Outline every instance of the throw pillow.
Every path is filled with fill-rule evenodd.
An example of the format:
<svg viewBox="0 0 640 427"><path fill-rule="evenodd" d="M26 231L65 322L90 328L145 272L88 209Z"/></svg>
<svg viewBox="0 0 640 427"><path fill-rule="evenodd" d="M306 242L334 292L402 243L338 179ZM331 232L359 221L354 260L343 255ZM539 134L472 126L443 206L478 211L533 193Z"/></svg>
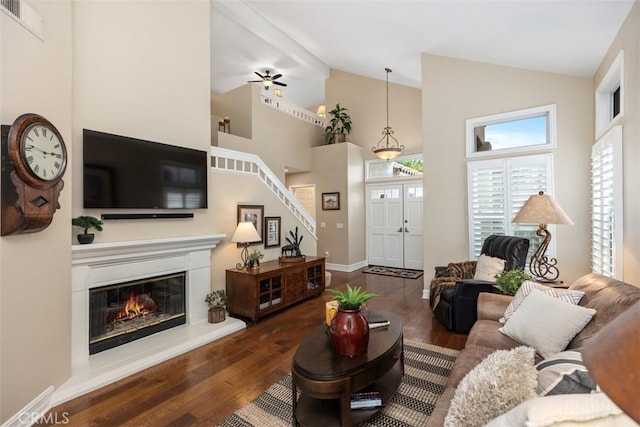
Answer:
<svg viewBox="0 0 640 427"><path fill-rule="evenodd" d="M565 289L551 288L542 284L531 281L525 281L517 291L501 319L499 319L500 323L504 324L530 293L535 289L539 290L553 297L572 304L578 304L584 295L585 292Z"/></svg>
<svg viewBox="0 0 640 427"><path fill-rule="evenodd" d="M506 261L500 258L492 257L482 254L479 258L476 265L476 270L473 278L476 280L481 280L486 281L495 282L495 276L500 273L504 271Z"/></svg>
<svg viewBox="0 0 640 427"><path fill-rule="evenodd" d="M620 427L630 427L638 425L626 415L603 393L594 393L592 394L572 394L540 397L526 401L513 409L488 423L486 427L511 427L515 426L542 427L550 426L557 427L609 427L613 426Z"/></svg>
<svg viewBox="0 0 640 427"><path fill-rule="evenodd" d="M567 303L534 289L524 300L520 306L507 321L499 331L522 344L533 347L543 358L547 358L565 349L572 338L582 330L595 314L596 310Z"/></svg>
<svg viewBox="0 0 640 427"><path fill-rule="evenodd" d="M444 423L444 427L468 427L483 426L492 419L516 406L526 400L535 397L536 377L536 371L534 365L535 350L531 348L522 346L509 350L498 350L492 353L466 375L460 382L456 390Z"/></svg>
<svg viewBox="0 0 640 427"><path fill-rule="evenodd" d="M567 350L554 355L542 361L535 366L538 372L538 384L537 391L539 395L573 394L582 393L590 393L596 390L597 386L589 374L587 368L582 359L581 349Z"/></svg>

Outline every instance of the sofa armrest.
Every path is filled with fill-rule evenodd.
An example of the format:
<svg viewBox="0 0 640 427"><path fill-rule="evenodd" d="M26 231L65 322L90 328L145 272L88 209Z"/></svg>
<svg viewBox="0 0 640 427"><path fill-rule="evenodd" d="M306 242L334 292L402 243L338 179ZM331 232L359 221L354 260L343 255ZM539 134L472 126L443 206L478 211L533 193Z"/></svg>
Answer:
<svg viewBox="0 0 640 427"><path fill-rule="evenodd" d="M503 316L506 309L513 298L512 296L492 293L482 293L478 296L477 307L477 316L478 320L491 320L498 321Z"/></svg>

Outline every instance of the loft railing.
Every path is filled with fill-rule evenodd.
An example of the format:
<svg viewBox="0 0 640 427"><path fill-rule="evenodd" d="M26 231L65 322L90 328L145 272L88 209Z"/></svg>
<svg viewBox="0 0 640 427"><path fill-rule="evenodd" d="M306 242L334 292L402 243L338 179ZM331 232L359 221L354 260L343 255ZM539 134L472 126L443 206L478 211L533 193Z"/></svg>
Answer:
<svg viewBox="0 0 640 427"><path fill-rule="evenodd" d="M261 94L262 103L283 112L302 120L323 128L325 127L325 122L323 118L312 112L303 108L286 102L280 99L271 98Z"/></svg>
<svg viewBox="0 0 640 427"><path fill-rule="evenodd" d="M262 181L271 191L298 220L305 229L317 240L316 229L316 222L286 188L267 166L258 155L253 154L217 147L211 147L211 167L216 170L253 175Z"/></svg>

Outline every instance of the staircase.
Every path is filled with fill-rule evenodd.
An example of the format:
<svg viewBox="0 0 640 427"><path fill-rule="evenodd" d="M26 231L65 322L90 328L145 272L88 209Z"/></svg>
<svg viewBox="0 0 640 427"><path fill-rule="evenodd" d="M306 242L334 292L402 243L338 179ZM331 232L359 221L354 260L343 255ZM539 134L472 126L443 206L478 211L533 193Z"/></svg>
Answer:
<svg viewBox="0 0 640 427"><path fill-rule="evenodd" d="M253 175L261 181L283 204L297 219L304 228L317 240L316 229L316 222L306 211L262 160L258 155L223 148L217 147L211 147L211 167L216 170Z"/></svg>

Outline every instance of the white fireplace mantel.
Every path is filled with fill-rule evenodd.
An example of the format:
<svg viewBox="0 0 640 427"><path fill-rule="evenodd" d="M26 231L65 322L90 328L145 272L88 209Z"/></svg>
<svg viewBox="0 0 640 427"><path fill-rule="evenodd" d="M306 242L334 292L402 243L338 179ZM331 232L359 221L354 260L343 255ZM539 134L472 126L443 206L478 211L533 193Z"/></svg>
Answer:
<svg viewBox="0 0 640 427"><path fill-rule="evenodd" d="M226 235L222 234L205 235L116 242L98 243L72 246L71 321L71 355L72 377L52 394L51 404L56 405L132 374L246 327L244 322L230 317L218 324L207 324L207 307L203 299L211 288L211 252ZM186 272L186 319L187 323L93 355L89 356L89 291L93 288L178 272Z"/></svg>

